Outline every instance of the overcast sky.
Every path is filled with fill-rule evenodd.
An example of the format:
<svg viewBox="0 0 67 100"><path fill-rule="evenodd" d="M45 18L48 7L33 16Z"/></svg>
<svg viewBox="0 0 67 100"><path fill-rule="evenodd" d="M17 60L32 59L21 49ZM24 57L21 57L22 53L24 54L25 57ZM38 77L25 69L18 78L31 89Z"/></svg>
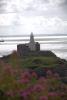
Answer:
<svg viewBox="0 0 67 100"><path fill-rule="evenodd" d="M21 35L26 34L24 35L29 34L32 32L35 34L54 34L52 35L57 34L67 34L67 0L0 0L0 35L5 35L3 34L10 35L16 35L23 34ZM67 40L65 44L54 44L56 45L52 44L47 44L43 46L44 45L41 45L41 49L50 49L54 48L56 51L57 54L57 51L59 56L60 55L62 57L67 59ZM11 45L13 46L9 45L10 46L6 45L0 45L0 56L4 55L4 52L10 50L16 49L16 45ZM56 49L59 48L58 52ZM7 54L6 52L5 54Z"/></svg>
<svg viewBox="0 0 67 100"><path fill-rule="evenodd" d="M30 34L31 31L35 32L33 33L36 34L55 34L53 33L61 34L67 34L67 0L0 0L0 34Z"/></svg>

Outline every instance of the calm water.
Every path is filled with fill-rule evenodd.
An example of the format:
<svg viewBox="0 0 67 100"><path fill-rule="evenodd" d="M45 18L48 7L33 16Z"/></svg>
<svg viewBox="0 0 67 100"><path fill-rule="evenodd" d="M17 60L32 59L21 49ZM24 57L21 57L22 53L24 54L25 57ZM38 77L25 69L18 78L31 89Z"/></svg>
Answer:
<svg viewBox="0 0 67 100"><path fill-rule="evenodd" d="M36 42L37 40L40 44L41 50L50 50L56 54L57 56L62 58L67 59L67 36L65 35L61 35L63 36L41 36L37 37L36 35L35 40ZM6 55L10 53L11 53L12 50L17 50L17 44L24 43L30 42L29 41L29 37L18 37L20 38L16 37L1 37L0 40L2 40L2 39L6 41L4 42L0 42L0 56Z"/></svg>

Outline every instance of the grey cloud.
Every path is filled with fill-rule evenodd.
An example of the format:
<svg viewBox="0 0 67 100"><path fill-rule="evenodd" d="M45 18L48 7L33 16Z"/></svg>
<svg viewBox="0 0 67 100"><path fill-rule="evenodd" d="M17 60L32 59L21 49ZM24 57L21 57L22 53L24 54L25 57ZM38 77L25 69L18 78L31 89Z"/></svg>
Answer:
<svg viewBox="0 0 67 100"><path fill-rule="evenodd" d="M65 10L66 12L67 10L67 0L63 0L65 1L62 5L62 6Z"/></svg>
<svg viewBox="0 0 67 100"><path fill-rule="evenodd" d="M57 3L59 7L60 6L64 7L65 6L66 8L67 4L67 0L55 0L56 4ZM54 0L53 1L51 0L42 0L43 3L45 3L45 2L49 4L51 2L53 2L54 4ZM60 2L60 3L59 4L59 2ZM56 2L56 1L57 1L57 2Z"/></svg>
<svg viewBox="0 0 67 100"><path fill-rule="evenodd" d="M28 4L28 7L24 10L31 11L37 10L38 7L43 5L44 3L44 7L48 2L49 4L49 0L36 0L35 2L33 1L32 3Z"/></svg>
<svg viewBox="0 0 67 100"><path fill-rule="evenodd" d="M65 19L67 19L67 0L63 0L65 1L58 6L60 7L62 11L64 16L65 16Z"/></svg>
<svg viewBox="0 0 67 100"><path fill-rule="evenodd" d="M5 0L0 0L0 13L2 13L6 11L6 8L7 4Z"/></svg>
<svg viewBox="0 0 67 100"><path fill-rule="evenodd" d="M61 2L57 5L59 6L53 6L53 8L50 4L50 1L52 0L36 0L34 3L33 1L30 5L29 3L28 7L24 10L28 16L28 14L33 15L41 15L47 17L52 17L56 16L60 17L64 19L65 18L66 20L67 16L66 11L65 11L67 7L66 4L67 6L67 0L62 1L64 2L59 1ZM45 8L46 5L47 9L48 10L43 10L43 6ZM54 1L53 2L54 4ZM58 2L57 1L57 3L58 3ZM39 8L40 7L42 8Z"/></svg>
<svg viewBox="0 0 67 100"><path fill-rule="evenodd" d="M40 2L45 3L49 3L49 0L39 0Z"/></svg>
<svg viewBox="0 0 67 100"><path fill-rule="evenodd" d="M67 0L64 0L64 2L60 4L66 6L67 4Z"/></svg>

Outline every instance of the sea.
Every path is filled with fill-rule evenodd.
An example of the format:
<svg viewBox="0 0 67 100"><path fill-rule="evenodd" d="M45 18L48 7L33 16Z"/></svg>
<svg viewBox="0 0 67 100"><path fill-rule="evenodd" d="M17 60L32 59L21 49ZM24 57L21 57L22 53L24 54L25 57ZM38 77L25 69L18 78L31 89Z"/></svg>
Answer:
<svg viewBox="0 0 67 100"><path fill-rule="evenodd" d="M37 34L39 35L34 35L35 42L39 42L40 44L40 49L43 50L50 50L54 53L59 57L63 59L66 59L67 61L67 34L62 34L58 35L54 34L56 35L51 35ZM17 46L18 44L22 44L29 43L30 37L29 38L30 35L27 36L23 35L19 35L13 36L14 35L10 36L0 36L0 57L2 57L6 55L8 55L14 51L15 50L17 50Z"/></svg>

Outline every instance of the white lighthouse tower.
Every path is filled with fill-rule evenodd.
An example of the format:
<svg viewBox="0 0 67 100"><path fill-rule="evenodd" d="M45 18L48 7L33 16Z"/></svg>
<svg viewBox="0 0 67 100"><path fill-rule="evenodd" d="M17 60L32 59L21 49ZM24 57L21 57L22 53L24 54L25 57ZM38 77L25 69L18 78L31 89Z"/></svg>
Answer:
<svg viewBox="0 0 67 100"><path fill-rule="evenodd" d="M34 39L33 32L31 32L30 38L29 47L31 51L35 51L36 49L36 45Z"/></svg>

